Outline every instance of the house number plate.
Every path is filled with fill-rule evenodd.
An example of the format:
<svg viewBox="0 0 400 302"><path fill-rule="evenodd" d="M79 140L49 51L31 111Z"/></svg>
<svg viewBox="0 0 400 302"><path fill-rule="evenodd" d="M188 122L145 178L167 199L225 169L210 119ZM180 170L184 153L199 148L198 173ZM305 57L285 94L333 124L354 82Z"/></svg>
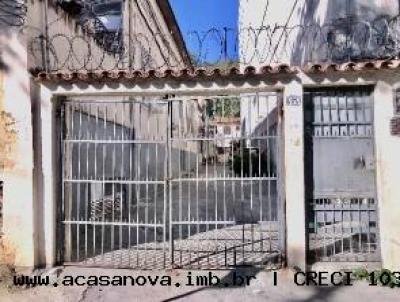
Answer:
<svg viewBox="0 0 400 302"><path fill-rule="evenodd" d="M293 95L289 95L291 96L287 96L286 101L286 105L289 106L301 106L302 102L302 100L301 96Z"/></svg>

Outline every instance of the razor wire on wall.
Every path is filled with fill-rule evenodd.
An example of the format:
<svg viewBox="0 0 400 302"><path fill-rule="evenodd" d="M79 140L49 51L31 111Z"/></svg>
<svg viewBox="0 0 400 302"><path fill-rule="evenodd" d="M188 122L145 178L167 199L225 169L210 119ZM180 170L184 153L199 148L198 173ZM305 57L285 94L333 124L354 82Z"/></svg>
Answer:
<svg viewBox="0 0 400 302"><path fill-rule="evenodd" d="M391 19L379 18L371 22L361 21L344 21L322 26L317 25L286 27L282 26L255 28L244 28L240 30L214 28L204 32L194 31L184 34L185 42L190 45L189 52L192 64L196 66L213 67L217 66L222 68L228 65L266 65L276 63L286 63L294 65L303 65L311 62L326 63L333 62L356 61L371 59L397 58L400 50L400 16ZM61 33L50 36L47 40L49 55L51 63L50 71L65 70L75 71L84 70L91 71L100 70L123 69L147 70L152 69L173 68L182 66L182 62L177 61L172 48L165 43L160 47L158 41L169 39L161 33L155 33L151 36L139 33L117 37L113 37L111 33L104 32L97 36L95 43L86 36L68 36ZM31 49L35 57L41 59L41 53L34 52L39 48L33 46L43 42L44 36L31 38ZM158 62L153 59L159 52L163 52L163 60ZM111 55L114 60L104 60ZM121 41L114 45L111 41Z"/></svg>
<svg viewBox="0 0 400 302"><path fill-rule="evenodd" d="M151 26L150 30L133 32L122 27L112 30L106 27L91 6L94 1L48 1L59 4L62 9L72 16L81 30L70 34L60 29L60 22L65 22L63 18L55 20L48 20L46 30L35 30L27 23L25 33L28 37L28 46L32 64L31 69L35 71L95 71L120 69L129 70L171 69L195 66L218 68L222 69L233 66L266 65L277 63L286 63L292 65L304 65L308 63L323 63L397 58L400 50L400 17L379 16L372 20L364 20L350 15L323 25L316 24L289 26L282 19L282 25L277 24L272 26L228 28L212 28L206 31L193 31L182 33L178 29L168 32L161 32L157 26ZM6 22L10 25L23 25L27 9L24 1L12 0L0 0L0 22ZM173 41L177 37L183 37L185 46L177 51ZM138 8L148 13L151 9L146 1L140 1ZM74 3L79 6L70 7Z"/></svg>

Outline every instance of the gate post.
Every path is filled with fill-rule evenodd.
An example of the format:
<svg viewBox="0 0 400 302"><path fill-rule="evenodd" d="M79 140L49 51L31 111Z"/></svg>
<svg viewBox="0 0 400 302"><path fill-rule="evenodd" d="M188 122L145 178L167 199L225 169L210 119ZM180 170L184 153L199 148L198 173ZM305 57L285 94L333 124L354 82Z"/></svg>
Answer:
<svg viewBox="0 0 400 302"><path fill-rule="evenodd" d="M304 128L303 89L302 84L296 80L292 80L291 82L285 85L284 92L284 168L286 202L286 239L287 263L289 267L297 267L303 270L306 270L306 220L305 197L304 157Z"/></svg>

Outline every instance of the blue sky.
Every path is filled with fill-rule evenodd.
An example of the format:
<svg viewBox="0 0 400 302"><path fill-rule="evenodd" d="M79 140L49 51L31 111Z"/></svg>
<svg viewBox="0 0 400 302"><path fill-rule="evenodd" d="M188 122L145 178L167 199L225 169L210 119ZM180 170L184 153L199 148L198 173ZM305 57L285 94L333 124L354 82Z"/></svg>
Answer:
<svg viewBox="0 0 400 302"><path fill-rule="evenodd" d="M211 63L214 61L219 61L223 59L224 47L221 43L221 39L219 35L224 33L224 27L229 28L227 35L228 45L227 53L229 58L235 58L236 54L234 34L233 30L237 30L238 20L238 0L169 0L178 21L182 33L189 51L201 57L201 61L206 61ZM200 43L198 37L192 33L194 31L199 32L202 39L206 36L205 41ZM219 29L218 33L214 32L210 32L206 35L209 30L214 28Z"/></svg>

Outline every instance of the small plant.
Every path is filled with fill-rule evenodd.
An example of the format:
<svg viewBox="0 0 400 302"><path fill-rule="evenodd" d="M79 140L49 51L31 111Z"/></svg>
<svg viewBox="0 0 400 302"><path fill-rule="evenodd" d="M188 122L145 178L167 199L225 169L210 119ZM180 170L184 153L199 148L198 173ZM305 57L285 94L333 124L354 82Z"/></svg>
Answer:
<svg viewBox="0 0 400 302"><path fill-rule="evenodd" d="M368 270L364 268L357 268L352 272L352 276L357 280L364 280L368 278L369 274Z"/></svg>
<svg viewBox="0 0 400 302"><path fill-rule="evenodd" d="M15 250L10 244L9 245L3 237L1 240L0 238L0 264L10 265L14 265L15 261Z"/></svg>
<svg viewBox="0 0 400 302"><path fill-rule="evenodd" d="M9 244L4 239L0 239L0 287L6 288L8 289L12 287L12 280L16 273L15 268L15 249Z"/></svg>
<svg viewBox="0 0 400 302"><path fill-rule="evenodd" d="M378 285L391 288L400 287L400 272L393 272L387 269L376 270L371 272L363 268L353 270L352 276L357 280L364 280L368 281L371 286L376 286Z"/></svg>
<svg viewBox="0 0 400 302"><path fill-rule="evenodd" d="M396 287L400 287L400 277L398 274L391 271L387 269L383 269L381 270L375 271L369 275L369 278L370 284L374 284L372 285L378 284L382 286L385 286L393 288Z"/></svg>

